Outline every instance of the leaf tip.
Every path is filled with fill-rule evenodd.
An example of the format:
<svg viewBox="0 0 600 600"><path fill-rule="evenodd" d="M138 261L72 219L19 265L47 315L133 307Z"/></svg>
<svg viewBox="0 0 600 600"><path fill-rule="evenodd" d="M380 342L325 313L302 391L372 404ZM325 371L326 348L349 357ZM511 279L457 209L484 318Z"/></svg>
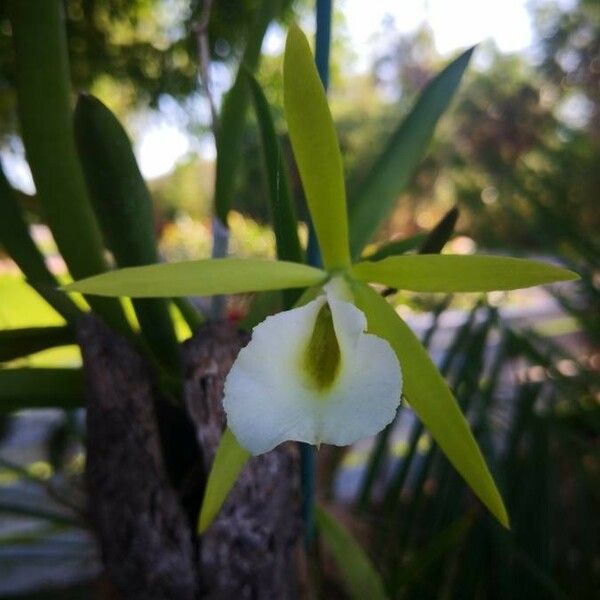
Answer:
<svg viewBox="0 0 600 600"><path fill-rule="evenodd" d="M500 501L500 505L494 513L494 515L498 521L505 529L509 530L511 529L510 518L507 510L501 498Z"/></svg>
<svg viewBox="0 0 600 600"><path fill-rule="evenodd" d="M198 520L197 527L197 531L198 535L203 535L206 531L212 522L214 518L214 516L211 511L207 510L207 504L203 503Z"/></svg>
<svg viewBox="0 0 600 600"><path fill-rule="evenodd" d="M561 267L561 271L563 275L563 277L562 281L576 281L581 279L581 278L580 274L574 271L567 269L562 269Z"/></svg>

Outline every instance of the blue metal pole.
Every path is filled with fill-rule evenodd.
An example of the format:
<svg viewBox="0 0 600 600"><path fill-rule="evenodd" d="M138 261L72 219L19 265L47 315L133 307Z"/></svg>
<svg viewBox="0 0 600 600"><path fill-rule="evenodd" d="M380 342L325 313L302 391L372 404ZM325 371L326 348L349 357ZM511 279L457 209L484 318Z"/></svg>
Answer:
<svg viewBox="0 0 600 600"><path fill-rule="evenodd" d="M322 83L327 92L329 84L329 63L331 40L331 32L332 0L316 0L316 7L315 63ZM320 251L314 229L311 222L309 220L309 236L307 250L307 260L309 264L319 267L322 266Z"/></svg>
<svg viewBox="0 0 600 600"><path fill-rule="evenodd" d="M302 504L302 509L305 526L306 541L310 544L314 538L315 521L314 517L315 503L316 471L316 449L311 445L302 443L300 447L301 457L301 478L303 495ZM315 62L323 87L327 90L329 82L329 62L331 35L332 0L316 0L316 39ZM307 250L307 262L313 266L321 266L322 262L318 243L312 223L309 219L309 236Z"/></svg>

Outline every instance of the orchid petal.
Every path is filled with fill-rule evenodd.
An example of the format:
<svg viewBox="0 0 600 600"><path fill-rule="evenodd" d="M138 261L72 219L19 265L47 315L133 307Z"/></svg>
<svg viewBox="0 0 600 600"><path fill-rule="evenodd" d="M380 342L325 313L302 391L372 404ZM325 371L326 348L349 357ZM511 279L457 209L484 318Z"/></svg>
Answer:
<svg viewBox="0 0 600 600"><path fill-rule="evenodd" d="M501 524L508 528L509 520L504 503L468 424L446 383L427 353L413 332L402 320L390 304L366 284L355 282L353 289L357 303L367 316L369 331L380 335L389 341L402 363L405 374L405 394L409 403L450 461Z"/></svg>
<svg viewBox="0 0 600 600"><path fill-rule="evenodd" d="M323 87L316 69L306 36L297 26L293 25L289 28L284 57L284 108L291 144L322 255L324 264L328 269L349 267L350 262L346 197L342 159L336 132Z"/></svg>
<svg viewBox="0 0 600 600"><path fill-rule="evenodd" d="M550 264L532 260L498 256L472 255L414 255L392 256L376 262L364 261L352 266L352 275L363 282L376 282L400 289L421 292L484 292L498 290L512 290L561 281L568 281L580 278L577 273Z"/></svg>
<svg viewBox="0 0 600 600"><path fill-rule="evenodd" d="M63 287L64 290L104 296L155 297L171 297L175 296L229 294L313 286L322 283L326 277L326 273L320 269L293 262L252 259L221 258L158 264L120 269L74 282Z"/></svg>
<svg viewBox="0 0 600 600"><path fill-rule="evenodd" d="M352 304L336 298L328 285L326 295L322 295L305 305L270 317L254 328L251 342L239 354L226 380L223 404L228 417L228 424L242 446L254 454L266 452L284 441L293 440L316 444L324 443L345 445L378 432L393 419L399 404L402 380L397 357L388 342L376 336L365 333L366 319L363 313ZM339 365L326 383L312 378L306 363L306 356L321 309L331 310L331 321L339 349Z"/></svg>

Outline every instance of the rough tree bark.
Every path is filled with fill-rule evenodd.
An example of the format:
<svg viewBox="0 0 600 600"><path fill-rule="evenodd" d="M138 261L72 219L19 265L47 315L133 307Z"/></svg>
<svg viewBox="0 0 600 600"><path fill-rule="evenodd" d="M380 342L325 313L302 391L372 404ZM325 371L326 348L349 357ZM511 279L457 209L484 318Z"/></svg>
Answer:
<svg viewBox="0 0 600 600"><path fill-rule="evenodd" d="M224 418L221 402L224 379L240 349L249 339L226 323L207 324L183 346L185 403L195 427L202 454L201 464L190 470L181 491L174 490L165 465L155 413L159 393L153 383L153 377L145 362L126 340L114 334L95 317L86 317L78 329L86 376L88 444L86 474L89 497L90 520L99 540L108 576L126 600L249 599L291 599L297 597L294 557L300 533L298 512L297 459L293 445L284 446L249 462L215 522L197 545L193 527L205 479L223 428Z"/></svg>
<svg viewBox="0 0 600 600"><path fill-rule="evenodd" d="M127 341L113 333L95 316L87 316L82 319L78 333L86 379L87 409L87 442L86 475L89 517L99 541L108 576L124 598L134 600L165 600L170 599L193 600L197 597L198 581L192 539L186 517L175 492L170 485L164 465L154 410L155 394L150 373L143 360Z"/></svg>
<svg viewBox="0 0 600 600"><path fill-rule="evenodd" d="M200 557L203 596L212 600L239 599L282 600L296 598L298 584L295 574L294 557L300 531L298 504L297 457L294 445L287 444L249 461L225 503L219 515L202 539ZM225 418L221 402L224 380L239 351L249 340L248 335L237 331L224 322L206 325L184 345L185 399L189 413L197 427L198 439L203 452L204 467L208 472L224 426Z"/></svg>

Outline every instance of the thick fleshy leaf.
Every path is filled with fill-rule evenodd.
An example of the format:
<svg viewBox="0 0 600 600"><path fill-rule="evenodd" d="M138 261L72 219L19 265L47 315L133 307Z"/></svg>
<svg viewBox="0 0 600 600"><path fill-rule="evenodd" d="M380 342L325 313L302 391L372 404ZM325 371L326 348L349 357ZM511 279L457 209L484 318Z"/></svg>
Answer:
<svg viewBox="0 0 600 600"><path fill-rule="evenodd" d="M0 330L0 362L12 360L50 348L72 344L76 344L74 331L69 326L50 326L46 327L37 327Z"/></svg>
<svg viewBox="0 0 600 600"><path fill-rule="evenodd" d="M378 262L365 261L352 266L353 277L365 282L376 282L400 289L421 292L481 292L518 289L543 284L577 279L578 275L571 271L543 262L507 257L472 255L413 255L389 257Z"/></svg>
<svg viewBox="0 0 600 600"><path fill-rule="evenodd" d="M464 52L453 61L430 82L420 95L415 105L409 114L392 134L384 150L377 160L365 181L350 198L349 207L350 234L351 252L353 257L358 257L364 247L393 207L400 194L409 182L412 174L423 157L439 119L447 109L456 91L473 52L473 47Z"/></svg>
<svg viewBox="0 0 600 600"><path fill-rule="evenodd" d="M248 79L261 136L265 167L269 191L270 208L272 225L275 236L278 259L301 263L305 263L304 254L298 236L298 220L288 181L288 175L284 156L277 135L268 103L260 85L252 75L248 73ZM301 294L301 290L288 290L283 293L284 308L289 308L293 306Z"/></svg>
<svg viewBox="0 0 600 600"><path fill-rule="evenodd" d="M105 105L92 95L80 94L74 117L76 143L93 206L105 240L120 268L153 264L158 262L155 233L152 199L138 167L128 135L116 117ZM154 354L164 364L176 371L179 367L179 352L173 324L166 301L162 299L140 299L133 302L142 334Z"/></svg>
<svg viewBox="0 0 600 600"><path fill-rule="evenodd" d="M327 274L319 269L297 263L251 259L208 259L175 263L167 263L122 269L82 280L65 286L65 290L104 296L152 297L170 297L174 296L227 294L311 286L324 282Z"/></svg>
<svg viewBox="0 0 600 600"><path fill-rule="evenodd" d="M255 71L260 60L262 42L269 23L283 7L280 0L264 0L257 4L246 38L246 44L234 84L224 97L219 118L216 143L217 150L215 190L215 214L221 223L227 224L227 216L233 202L242 154L242 141L245 130L248 100L248 88L246 78L246 70Z"/></svg>
<svg viewBox="0 0 600 600"><path fill-rule="evenodd" d="M36 245L31 236L15 193L8 182L0 164L0 225L0 244L16 263L30 283L34 282L39 286L46 286L54 289L58 287L59 283L46 266L44 256ZM82 313L66 294L56 291L52 296L43 295L44 299L66 320L73 325Z"/></svg>
<svg viewBox="0 0 600 600"><path fill-rule="evenodd" d="M368 557L358 542L343 525L323 508L317 505L315 514L318 530L332 554L341 573L346 580L348 595L355 600L384 600L388 597L381 577Z"/></svg>
<svg viewBox="0 0 600 600"><path fill-rule="evenodd" d="M57 407L67 409L78 408L83 404L84 390L84 379L82 370L65 368L19 368L17 369L0 369L0 414L4 414L14 411L35 408L42 408Z"/></svg>
<svg viewBox="0 0 600 600"><path fill-rule="evenodd" d="M289 29L284 58L284 108L290 139L325 266L330 269L343 268L350 265L346 199L342 160L336 133L323 87L316 69L307 39L299 28L294 25Z"/></svg>
<svg viewBox="0 0 600 600"><path fill-rule="evenodd" d="M447 457L490 511L504 526L508 527L508 517L504 504L467 422L446 383L423 347L410 328L406 325L389 304L370 287L356 281L353 288L357 305L367 316L369 331L387 340L395 350L403 370L404 382L404 394L412 408L427 428Z"/></svg>
<svg viewBox="0 0 600 600"><path fill-rule="evenodd" d="M296 262L304 262L304 257L298 236L298 221L289 186L286 166L273 121L269 105L260 85L252 75L247 74L261 136L266 172L269 188L269 195L273 229L275 234L278 259Z"/></svg>
<svg viewBox="0 0 600 600"><path fill-rule="evenodd" d="M81 167L75 149L72 118L70 74L63 0L20 0L7 3L16 61L16 79L21 132L27 158L46 219L61 254L74 278L88 277L107 269L101 237L89 200ZM117 301L95 298L90 301L92 308L113 328L124 333L131 332L122 308Z"/></svg>
<svg viewBox="0 0 600 600"><path fill-rule="evenodd" d="M253 454L263 453L288 440L319 444L347 445L378 432L393 419L399 404L401 389L401 373L395 353L386 341L374 335L365 334L366 318L353 304L339 299L333 284L327 284L326 293L304 306L269 317L253 330L251 342L241 350L225 382L223 405L227 416L227 422L241 444Z"/></svg>
<svg viewBox="0 0 600 600"><path fill-rule="evenodd" d="M198 530L200 534L204 533L215 518L242 470L250 457L250 453L240 446L234 435L229 428L226 428L221 438L207 482L198 523Z"/></svg>

